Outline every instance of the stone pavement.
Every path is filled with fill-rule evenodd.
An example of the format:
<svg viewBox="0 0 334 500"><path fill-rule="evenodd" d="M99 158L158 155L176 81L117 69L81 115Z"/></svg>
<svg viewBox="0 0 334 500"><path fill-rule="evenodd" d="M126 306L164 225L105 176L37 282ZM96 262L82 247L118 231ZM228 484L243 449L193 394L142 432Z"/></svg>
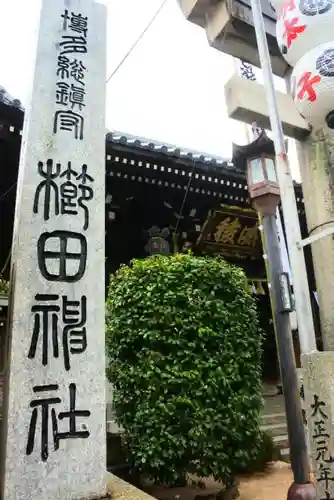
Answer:
<svg viewBox="0 0 334 500"><path fill-rule="evenodd" d="M284 462L276 462L269 466L267 472L255 474L251 476L241 478L241 483L239 488L240 494L240 500L286 500L288 490L293 480L292 472L289 465Z"/></svg>
<svg viewBox="0 0 334 500"><path fill-rule="evenodd" d="M239 500L286 500L288 490L293 480L293 476L289 464L282 462L274 462L268 466L265 472L248 475L239 476L239 485L238 487L240 494ZM199 489L195 490L193 486L189 486L182 488L167 488L153 486L149 491L151 495L159 500L198 500L202 497L206 499L211 498L215 498L215 495L222 489L223 485L217 482L212 478L199 478L206 485L206 489ZM132 500L132 494L128 498ZM190 479L196 480L195 476ZM146 496L144 500L148 500Z"/></svg>

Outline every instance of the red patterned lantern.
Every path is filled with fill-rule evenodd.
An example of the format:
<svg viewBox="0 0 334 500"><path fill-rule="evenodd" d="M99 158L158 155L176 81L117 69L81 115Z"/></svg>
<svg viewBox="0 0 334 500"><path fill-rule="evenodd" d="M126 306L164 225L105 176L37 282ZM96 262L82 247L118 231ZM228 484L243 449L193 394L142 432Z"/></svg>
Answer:
<svg viewBox="0 0 334 500"><path fill-rule="evenodd" d="M305 54L296 65L293 71L291 83L292 95L296 106L301 115L315 128L321 128L327 125L330 128L334 130L334 41L316 47Z"/></svg>
<svg viewBox="0 0 334 500"><path fill-rule="evenodd" d="M289 64L293 66L309 51L318 45L329 42L333 40L334 12L334 3L330 0L286 0L278 13L277 30L277 41L283 55Z"/></svg>

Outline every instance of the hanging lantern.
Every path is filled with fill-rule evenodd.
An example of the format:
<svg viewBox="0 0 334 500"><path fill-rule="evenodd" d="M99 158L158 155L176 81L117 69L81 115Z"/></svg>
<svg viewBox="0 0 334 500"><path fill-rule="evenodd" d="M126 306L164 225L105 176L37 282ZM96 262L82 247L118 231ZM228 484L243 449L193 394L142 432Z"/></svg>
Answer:
<svg viewBox="0 0 334 500"><path fill-rule="evenodd" d="M296 65L293 71L291 79L291 90L295 105L302 116L315 128L321 128L327 126L334 130L334 41L329 43L321 45L306 53Z"/></svg>
<svg viewBox="0 0 334 500"><path fill-rule="evenodd" d="M301 57L316 46L333 40L334 12L334 5L331 0L286 0L278 14L278 19L276 29L276 33L278 45L284 57L291 66L295 65Z"/></svg>

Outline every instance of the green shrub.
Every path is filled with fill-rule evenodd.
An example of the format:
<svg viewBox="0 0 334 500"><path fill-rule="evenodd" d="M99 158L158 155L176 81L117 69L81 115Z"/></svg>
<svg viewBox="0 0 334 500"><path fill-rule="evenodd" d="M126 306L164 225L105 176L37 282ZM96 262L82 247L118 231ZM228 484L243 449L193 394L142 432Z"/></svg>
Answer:
<svg viewBox="0 0 334 500"><path fill-rule="evenodd" d="M187 472L205 476L213 475L217 479L226 481L240 466L244 467L256 458L259 440L259 413L261 405L261 333L259 329L255 301L251 294L243 271L219 259L181 254L133 261L130 267L124 266L111 277L107 302L107 339L108 377L114 387L114 404L119 423L123 426L133 465L157 481L172 485L183 479Z"/></svg>
<svg viewBox="0 0 334 500"><path fill-rule="evenodd" d="M272 437L269 433L265 432L260 432L256 455L253 461L248 464L244 467L241 467L238 471L238 473L244 473L249 474L257 472L263 472L266 468L267 465L275 459L276 452L275 451L275 445Z"/></svg>
<svg viewBox="0 0 334 500"><path fill-rule="evenodd" d="M8 295L9 291L9 282L3 279L0 279L0 294L3 295Z"/></svg>

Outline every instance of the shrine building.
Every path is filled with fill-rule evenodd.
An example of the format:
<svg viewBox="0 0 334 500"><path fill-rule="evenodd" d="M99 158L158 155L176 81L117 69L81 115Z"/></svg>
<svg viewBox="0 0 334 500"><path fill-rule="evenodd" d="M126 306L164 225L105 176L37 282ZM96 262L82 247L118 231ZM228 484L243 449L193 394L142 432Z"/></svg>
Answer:
<svg viewBox="0 0 334 500"><path fill-rule="evenodd" d="M276 347L264 254L257 215L249 203L247 184L244 170L227 159L184 149L142 138L114 132L106 134L106 195L105 226L106 248L106 279L124 263L128 263L134 258L144 258L155 253L168 253L185 251L190 248L197 255L215 255L243 268L254 293L258 298L258 307L261 327L265 332L263 363L263 380L274 381L279 379ZM20 150L24 111L15 101L2 97L0 87L0 163L3 171L0 180L0 269L2 278L9 280L10 259ZM301 185L295 184L295 191L303 238L307 236L305 213ZM305 249L311 292L316 291L310 249ZM0 333L3 340L6 308L0 305ZM317 325L319 321L316 301L311 293L313 307ZM299 363L298 335L294 335L297 363Z"/></svg>

